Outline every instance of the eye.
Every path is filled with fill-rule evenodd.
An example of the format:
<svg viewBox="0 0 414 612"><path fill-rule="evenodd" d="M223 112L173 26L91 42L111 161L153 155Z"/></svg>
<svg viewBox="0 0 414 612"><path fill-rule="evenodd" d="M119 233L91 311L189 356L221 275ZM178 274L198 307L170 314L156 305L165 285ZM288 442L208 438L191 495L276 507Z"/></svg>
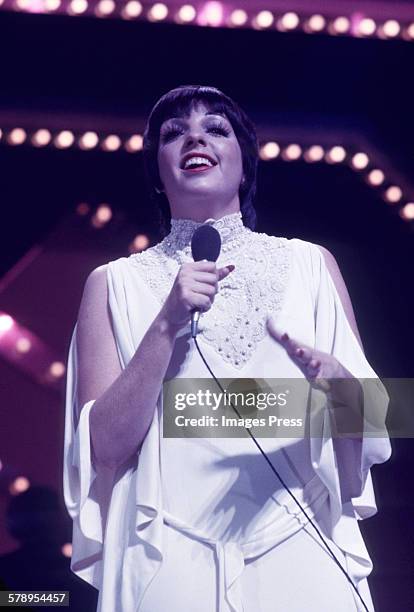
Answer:
<svg viewBox="0 0 414 612"><path fill-rule="evenodd" d="M163 143L168 142L177 136L182 130L181 128L173 127L172 127L163 131L161 135L161 140Z"/></svg>
<svg viewBox="0 0 414 612"><path fill-rule="evenodd" d="M227 137L230 133L230 131L225 125L221 124L216 124L218 125L208 126L207 131L219 134Z"/></svg>
<svg viewBox="0 0 414 612"><path fill-rule="evenodd" d="M172 125L161 132L160 139L162 143L166 143L172 140L176 137L183 132L183 126ZM221 136L228 137L230 134L230 129L223 124L219 123L218 124L210 125L205 128L207 132L216 134Z"/></svg>

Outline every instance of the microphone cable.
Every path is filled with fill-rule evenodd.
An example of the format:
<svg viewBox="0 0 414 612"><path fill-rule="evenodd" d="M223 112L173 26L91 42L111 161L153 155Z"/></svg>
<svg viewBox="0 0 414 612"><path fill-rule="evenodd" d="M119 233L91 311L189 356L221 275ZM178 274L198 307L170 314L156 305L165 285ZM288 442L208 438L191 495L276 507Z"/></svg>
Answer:
<svg viewBox="0 0 414 612"><path fill-rule="evenodd" d="M318 526L314 523L293 493L286 484L274 466L249 429L245 427L246 430L265 459L271 469L279 480L282 485L300 509L314 529L331 556L354 590L362 604L366 612L370 612L365 602L351 578L339 561L323 536ZM222 392L226 395L226 392L214 374L207 362L198 344L196 335L193 335L195 345L202 359L208 370L216 382ZM240 419L242 417L239 412L232 402L229 403Z"/></svg>

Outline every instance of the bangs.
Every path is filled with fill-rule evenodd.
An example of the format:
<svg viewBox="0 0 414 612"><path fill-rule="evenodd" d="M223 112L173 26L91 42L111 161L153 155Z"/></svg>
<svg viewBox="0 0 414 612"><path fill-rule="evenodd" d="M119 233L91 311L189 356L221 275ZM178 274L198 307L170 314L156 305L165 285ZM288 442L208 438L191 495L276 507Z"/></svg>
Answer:
<svg viewBox="0 0 414 612"><path fill-rule="evenodd" d="M188 118L192 110L200 104L204 105L209 112L225 116L230 120L234 117L234 110L229 102L225 98L222 93L213 88L202 86L189 86L177 90L173 90L165 95L158 103L154 109L151 117L153 124L159 127L166 121L172 118Z"/></svg>

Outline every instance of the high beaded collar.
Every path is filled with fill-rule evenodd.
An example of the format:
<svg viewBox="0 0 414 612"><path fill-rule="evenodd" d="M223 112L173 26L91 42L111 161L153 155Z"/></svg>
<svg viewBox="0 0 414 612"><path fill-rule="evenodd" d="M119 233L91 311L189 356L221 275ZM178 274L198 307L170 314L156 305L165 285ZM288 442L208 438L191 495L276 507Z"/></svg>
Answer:
<svg viewBox="0 0 414 612"><path fill-rule="evenodd" d="M203 222L197 222L190 219L176 218L171 218L171 229L169 234L165 237L163 241L168 250L181 250L190 248L192 236L195 230L202 225L206 224L210 224L219 232L223 247L228 246L235 241L239 240L241 236L244 232L249 231L244 225L242 221L242 213L239 211L226 215L218 219L210 218Z"/></svg>

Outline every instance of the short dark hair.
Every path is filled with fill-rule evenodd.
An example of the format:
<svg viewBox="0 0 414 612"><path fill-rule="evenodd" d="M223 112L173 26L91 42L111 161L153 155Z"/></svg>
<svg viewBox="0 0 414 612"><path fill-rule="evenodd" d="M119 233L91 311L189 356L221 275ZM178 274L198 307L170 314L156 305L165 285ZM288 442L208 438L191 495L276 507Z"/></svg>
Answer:
<svg viewBox="0 0 414 612"><path fill-rule="evenodd" d="M171 217L168 201L164 193L157 193L156 188L161 189L161 183L158 166L158 154L160 131L162 123L172 117L179 117L188 116L194 106L201 101L210 111L225 115L231 124L239 143L242 155L244 180L239 189L240 208L244 225L254 230L256 226L256 212L254 206L254 200L256 193L256 184L258 157L258 145L256 131L254 125L243 110L229 97L215 87L207 86L184 85L171 90L161 97L150 112L143 138L143 152L144 166L150 198L156 203L159 213L160 231L163 236L167 235Z"/></svg>

